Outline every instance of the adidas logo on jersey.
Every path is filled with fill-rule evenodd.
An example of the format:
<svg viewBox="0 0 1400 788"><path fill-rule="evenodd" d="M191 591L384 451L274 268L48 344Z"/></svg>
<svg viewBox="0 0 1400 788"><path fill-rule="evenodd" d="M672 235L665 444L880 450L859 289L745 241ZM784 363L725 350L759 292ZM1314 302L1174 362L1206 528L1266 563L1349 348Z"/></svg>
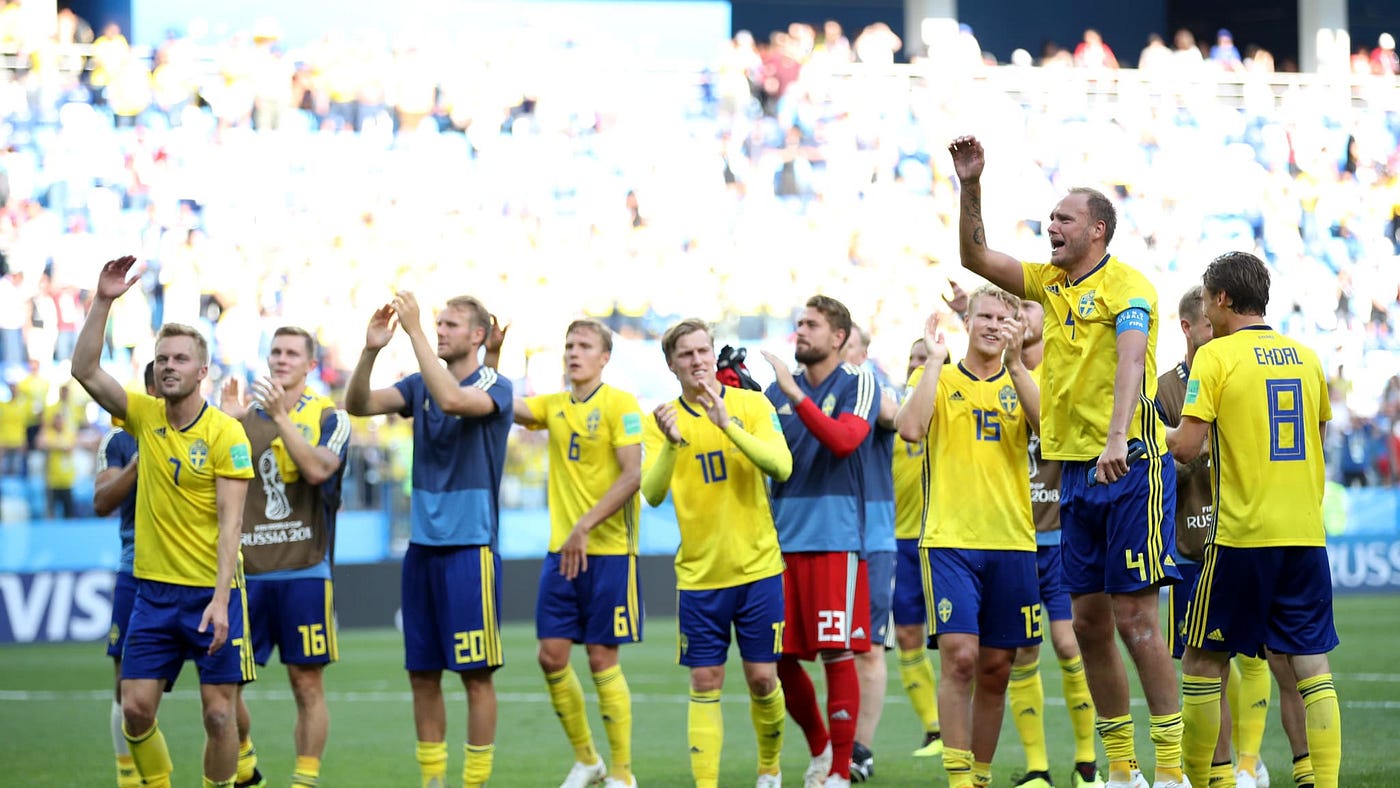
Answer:
<svg viewBox="0 0 1400 788"><path fill-rule="evenodd" d="M1207 639L1213 641L1223 641L1224 639L1223 634L1219 628L1213 630L1207 635Z"/></svg>
<svg viewBox="0 0 1400 788"><path fill-rule="evenodd" d="M157 436L162 438L166 436L166 427L158 427L155 431Z"/></svg>
<svg viewBox="0 0 1400 788"><path fill-rule="evenodd" d="M866 633L863 627L857 627L852 633L852 639L862 639L866 638Z"/></svg>
<svg viewBox="0 0 1400 788"><path fill-rule="evenodd" d="M965 401L965 397L963 395L960 391L956 391L950 396L950 401Z"/></svg>
<svg viewBox="0 0 1400 788"><path fill-rule="evenodd" d="M830 718L833 721L849 721L853 718L850 713L844 709L840 709L833 713Z"/></svg>

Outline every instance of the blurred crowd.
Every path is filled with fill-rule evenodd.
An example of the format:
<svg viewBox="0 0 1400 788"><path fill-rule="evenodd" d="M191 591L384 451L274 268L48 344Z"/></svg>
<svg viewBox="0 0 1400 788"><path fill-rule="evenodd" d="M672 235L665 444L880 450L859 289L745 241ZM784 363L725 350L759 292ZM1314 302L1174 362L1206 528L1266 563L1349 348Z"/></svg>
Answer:
<svg viewBox="0 0 1400 788"><path fill-rule="evenodd" d="M0 468L6 478L47 476L43 505L56 516L81 510L104 418L67 379L66 365L96 271L107 258L134 251L142 260L141 284L116 304L107 331L106 365L122 379L136 381L162 321L187 322L207 332L214 354L211 380L261 375L270 331L288 322L313 330L323 344L316 385L335 393L356 361L368 315L400 287L437 300L469 291L512 326L500 367L527 393L559 388L562 329L577 315L602 316L619 332L609 379L653 402L674 391L655 338L679 316L712 317L726 341L787 353L793 311L816 291L840 297L871 335L874 363L897 374L926 314L968 281L956 258L956 187L944 145L957 134L977 133L987 144L986 216L991 243L1030 260L1046 259L1043 223L1056 198L1074 184L1102 187L1121 212L1113 253L1153 276L1163 309L1158 362L1172 364L1183 350L1173 305L1214 255L1236 247L1257 252L1276 272L1270 319L1316 348L1331 371L1339 413L1334 476L1356 483L1394 483L1400 431L1400 90L1391 38L1354 58L1356 73L1343 81L1279 76L1267 51L1238 52L1227 30L1208 45L1181 30L1170 48L1156 37L1128 70L1092 29L1078 46L995 64L964 24L909 64L895 64L904 42L883 24L847 37L838 24L795 24L762 40L740 31L702 71L622 63L610 42L533 29L487 39L439 32L412 40L333 32L306 47L285 47L271 22L217 40L195 25L146 52L63 11L55 32L36 35L13 23L12 2L0 10L0 141ZM406 479L401 423L361 422L355 440L361 506ZM506 505L542 503L543 451L536 437L513 441ZM416 368L406 343L393 343L378 368L377 386Z"/></svg>

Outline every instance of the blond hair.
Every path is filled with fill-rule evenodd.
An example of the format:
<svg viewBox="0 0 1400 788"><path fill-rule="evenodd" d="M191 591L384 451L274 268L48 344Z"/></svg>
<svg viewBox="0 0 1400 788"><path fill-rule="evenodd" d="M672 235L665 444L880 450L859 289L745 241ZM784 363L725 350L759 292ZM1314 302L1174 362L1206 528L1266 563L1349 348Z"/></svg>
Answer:
<svg viewBox="0 0 1400 788"><path fill-rule="evenodd" d="M596 333L599 338L602 349L609 354L613 348L613 338L611 329L599 320L595 318L580 318L571 322L566 330L566 337L577 330L590 330Z"/></svg>
<svg viewBox="0 0 1400 788"><path fill-rule="evenodd" d="M156 346L164 339L174 337L189 337L194 341L199 359L202 365L207 365L209 361L209 354L208 343L202 334L191 326L179 323L167 323L162 325L156 337Z"/></svg>
<svg viewBox="0 0 1400 788"><path fill-rule="evenodd" d="M713 334L708 323L698 318L689 318L681 321L668 328L662 338L661 344L664 355L668 365L679 341L683 337L697 331L704 331L713 348Z"/></svg>
<svg viewBox="0 0 1400 788"><path fill-rule="evenodd" d="M983 297L991 297L1010 307L1012 319L1019 317L1021 306L1021 298L1010 293L992 284L983 284L972 291L968 297L968 314L971 315L977 299Z"/></svg>

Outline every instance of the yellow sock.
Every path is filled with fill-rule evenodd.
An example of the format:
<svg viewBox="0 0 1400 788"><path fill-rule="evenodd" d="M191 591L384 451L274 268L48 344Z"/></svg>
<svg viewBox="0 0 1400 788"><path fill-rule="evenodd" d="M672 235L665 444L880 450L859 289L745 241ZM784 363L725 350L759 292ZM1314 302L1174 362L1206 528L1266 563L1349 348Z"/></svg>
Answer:
<svg viewBox="0 0 1400 788"><path fill-rule="evenodd" d="M626 784L631 782L631 762L632 716L630 690L619 664L606 670L592 674L599 699L599 709L609 744L611 761L609 776Z"/></svg>
<svg viewBox="0 0 1400 788"><path fill-rule="evenodd" d="M1182 783L1183 765L1182 751L1183 731L1183 715L1180 712L1166 715L1150 715L1150 737L1154 744L1156 768L1156 781L1171 780Z"/></svg>
<svg viewBox="0 0 1400 788"><path fill-rule="evenodd" d="M416 758L419 764L423 788L431 786L435 788L445 785L445 781L447 758L447 747L445 742L430 742L418 741L416 748Z"/></svg>
<svg viewBox="0 0 1400 788"><path fill-rule="evenodd" d="M222 780L214 780L205 775L202 779L202 788L234 788L236 784L236 777L232 777Z"/></svg>
<svg viewBox="0 0 1400 788"><path fill-rule="evenodd" d="M1094 763L1097 758L1094 740L1096 712L1084 673L1083 660L1077 656L1072 659L1059 661L1061 670L1063 695L1069 712L1075 744L1075 754L1074 759L1076 763Z"/></svg>
<svg viewBox="0 0 1400 788"><path fill-rule="evenodd" d="M294 773L292 779L292 786L319 786L319 771L321 762L319 758L304 756L297 756L295 764Z"/></svg>
<svg viewBox="0 0 1400 788"><path fill-rule="evenodd" d="M1111 718L1099 718L1096 722L1097 731L1102 739L1109 764L1109 781L1130 782L1132 770L1136 769L1136 761L1134 741L1134 724L1130 714Z"/></svg>
<svg viewBox="0 0 1400 788"><path fill-rule="evenodd" d="M940 731L936 694L936 679L933 667L924 648L899 651L899 669L901 681L914 709L926 732L935 733Z"/></svg>
<svg viewBox="0 0 1400 788"><path fill-rule="evenodd" d="M1026 772L1048 772L1048 756L1045 738L1043 715L1045 700L1038 660L1023 666L1013 666L1008 687L1008 695L1012 716L1026 754Z"/></svg>
<svg viewBox="0 0 1400 788"><path fill-rule="evenodd" d="M761 697L750 694L750 708L757 741L759 774L778 774L780 770L780 761L786 717L785 698L781 685L779 683L771 694Z"/></svg>
<svg viewBox="0 0 1400 788"><path fill-rule="evenodd" d="M486 784L492 775L494 755L494 744L480 745L473 745L467 742L464 746L465 754L465 763L463 773L463 780L464 788L478 788Z"/></svg>
<svg viewBox="0 0 1400 788"><path fill-rule="evenodd" d="M138 738L133 738L124 726L123 735L126 740L133 760L145 786L156 788L169 788L173 767L165 740L157 722L151 729Z"/></svg>
<svg viewBox="0 0 1400 788"><path fill-rule="evenodd" d="M1309 752L1295 758L1293 762L1292 771L1293 780L1295 785L1315 784L1315 776Z"/></svg>
<svg viewBox="0 0 1400 788"><path fill-rule="evenodd" d="M971 788L973 784L973 757L970 750L960 750L949 747L945 747L943 758L944 768L948 775L950 788Z"/></svg>
<svg viewBox="0 0 1400 788"><path fill-rule="evenodd" d="M1237 656L1232 660L1231 695L1237 695L1231 706L1233 734L1232 743L1239 760L1239 768L1253 775L1262 745L1269 706L1272 682L1266 660L1253 657Z"/></svg>
<svg viewBox="0 0 1400 788"><path fill-rule="evenodd" d="M992 781L991 768L991 763L974 761L972 771L972 785L978 788L984 788L991 785Z"/></svg>
<svg viewBox="0 0 1400 788"><path fill-rule="evenodd" d="M721 690L701 691L691 690L688 711L688 737L692 774L697 787L718 785L719 768L723 739L723 724L720 704Z"/></svg>
<svg viewBox="0 0 1400 788"><path fill-rule="evenodd" d="M240 741L236 775L237 782L247 782L251 780L257 767L258 761L256 750L250 737Z"/></svg>
<svg viewBox="0 0 1400 788"><path fill-rule="evenodd" d="M1182 687L1183 707L1181 716L1185 723L1185 728L1181 747L1186 776L1195 785L1207 785L1216 744L1220 733L1221 680L1217 678L1184 675Z"/></svg>
<svg viewBox="0 0 1400 788"><path fill-rule="evenodd" d="M141 788L141 779L132 756L128 755L116 755L117 781L118 788Z"/></svg>
<svg viewBox="0 0 1400 788"><path fill-rule="evenodd" d="M1236 788L1235 770L1229 760L1222 763L1212 764L1209 771L1208 788Z"/></svg>
<svg viewBox="0 0 1400 788"><path fill-rule="evenodd" d="M1305 704L1307 737L1316 788L1335 788L1338 784L1342 747L1340 711L1331 673L1324 673L1305 679L1299 680L1297 686Z"/></svg>
<svg viewBox="0 0 1400 788"><path fill-rule="evenodd" d="M564 669L553 673L547 673L545 677L553 707L575 752L576 761L586 764L597 763L599 756L594 745L585 710L585 700L581 684L571 665L566 665Z"/></svg>

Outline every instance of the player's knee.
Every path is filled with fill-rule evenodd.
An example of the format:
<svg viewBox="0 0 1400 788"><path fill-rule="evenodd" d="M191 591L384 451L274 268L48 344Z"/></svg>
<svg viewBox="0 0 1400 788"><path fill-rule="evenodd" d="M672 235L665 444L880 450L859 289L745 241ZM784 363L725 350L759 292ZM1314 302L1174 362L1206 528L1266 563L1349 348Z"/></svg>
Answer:
<svg viewBox="0 0 1400 788"><path fill-rule="evenodd" d="M940 642L940 657L943 674L949 678L962 683L972 682L977 672L977 652L976 648L953 647L945 650Z"/></svg>
<svg viewBox="0 0 1400 788"><path fill-rule="evenodd" d="M1014 656L1013 664L1018 667L1026 666L1034 663L1039 659L1040 651L1040 646L1037 644L1030 646L1025 646L1017 648Z"/></svg>
<svg viewBox="0 0 1400 788"><path fill-rule="evenodd" d="M124 727L128 735L139 736L150 730L155 723L156 711L155 705L144 701L144 699L133 697L133 693L129 693L122 699L122 711Z"/></svg>
<svg viewBox="0 0 1400 788"><path fill-rule="evenodd" d="M766 697L774 692L778 686L778 680L775 673L768 673L759 675L749 676L747 682L751 695L759 697Z"/></svg>
<svg viewBox="0 0 1400 788"><path fill-rule="evenodd" d="M706 666L691 669L691 689L695 692L708 692L718 690L722 688L724 677L724 671L723 666Z"/></svg>
<svg viewBox="0 0 1400 788"><path fill-rule="evenodd" d="M900 626L896 628L896 639L900 649L906 651L923 648L926 641L924 627L917 625L911 626Z"/></svg>
<svg viewBox="0 0 1400 788"><path fill-rule="evenodd" d="M289 670L289 679L293 695L298 705L303 706L319 701L324 697L323 680L323 673L317 665L308 667L294 667Z"/></svg>
<svg viewBox="0 0 1400 788"><path fill-rule="evenodd" d="M609 669L617 665L619 661L618 648L615 646L591 645L587 647L590 669L595 674Z"/></svg>
<svg viewBox="0 0 1400 788"><path fill-rule="evenodd" d="M543 671L547 673L556 673L564 669L569 663L569 650L556 648L542 641L537 652L538 661Z"/></svg>
<svg viewBox="0 0 1400 788"><path fill-rule="evenodd" d="M982 659L977 666L977 685L979 689L1000 693L1004 692L1009 680L1012 667L1012 660L1009 655L1004 658L996 659Z"/></svg>
<svg viewBox="0 0 1400 788"><path fill-rule="evenodd" d="M203 713L203 723L207 734L212 737L223 733L230 728L235 725L235 715L231 704L217 703L206 704Z"/></svg>

